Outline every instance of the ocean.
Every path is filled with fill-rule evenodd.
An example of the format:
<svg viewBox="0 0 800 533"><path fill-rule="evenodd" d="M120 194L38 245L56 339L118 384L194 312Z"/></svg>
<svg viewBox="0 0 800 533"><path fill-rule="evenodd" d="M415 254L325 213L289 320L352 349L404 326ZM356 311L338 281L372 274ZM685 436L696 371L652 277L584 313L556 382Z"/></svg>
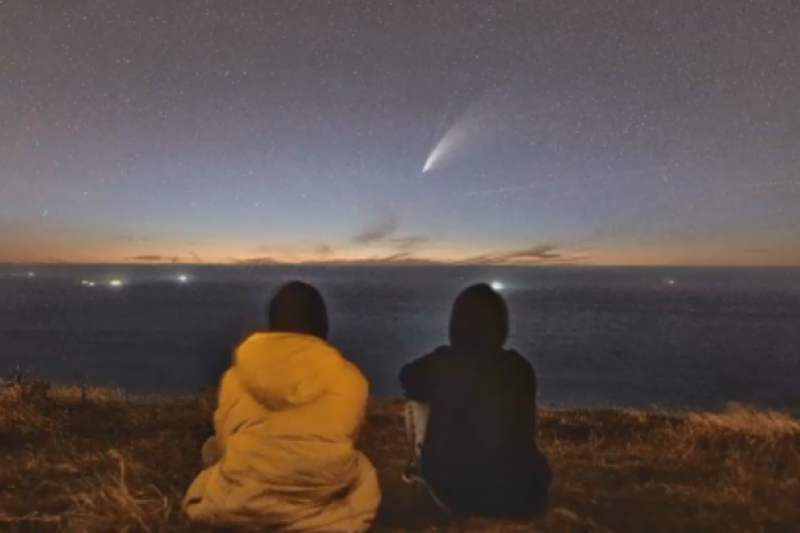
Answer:
<svg viewBox="0 0 800 533"><path fill-rule="evenodd" d="M540 404L556 406L615 406L681 408L720 408L731 401L793 411L800 409L800 269L555 267L349 266L103 266L0 266L0 376L10 378L18 365L40 379L119 387L129 393L190 393L215 383L230 361L233 347L250 332L264 327L266 302L280 283L299 278L318 286L328 302L332 329L331 342L364 371L374 396L399 396L397 376L402 365L445 343L450 303L461 289L475 282L501 283L512 314L512 333L509 343L533 363L538 375Z"/></svg>

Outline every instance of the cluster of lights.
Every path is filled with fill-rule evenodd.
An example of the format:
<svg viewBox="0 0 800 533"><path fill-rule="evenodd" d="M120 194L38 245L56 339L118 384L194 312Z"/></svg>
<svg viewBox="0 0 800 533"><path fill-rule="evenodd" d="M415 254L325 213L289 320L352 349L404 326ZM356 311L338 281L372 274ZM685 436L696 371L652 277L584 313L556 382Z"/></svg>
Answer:
<svg viewBox="0 0 800 533"><path fill-rule="evenodd" d="M118 279L113 279L107 282L108 287L114 287L116 288L124 286L122 280ZM80 282L81 286L92 288L97 286L97 282L85 279Z"/></svg>
<svg viewBox="0 0 800 533"><path fill-rule="evenodd" d="M107 282L107 287L117 288L121 288L126 284L120 279L112 279ZM190 282L190 277L184 274L180 274L175 278L176 282L181 284L185 284ZM81 285L85 287L94 287L98 284L96 282L89 280L82 280Z"/></svg>

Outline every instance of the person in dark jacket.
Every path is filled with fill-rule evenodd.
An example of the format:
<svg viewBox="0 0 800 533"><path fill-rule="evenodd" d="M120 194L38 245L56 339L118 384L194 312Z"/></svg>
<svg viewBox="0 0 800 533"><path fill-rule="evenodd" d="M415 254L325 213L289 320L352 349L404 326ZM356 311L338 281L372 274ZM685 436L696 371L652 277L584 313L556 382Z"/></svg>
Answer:
<svg viewBox="0 0 800 533"><path fill-rule="evenodd" d="M527 519L542 513L546 506L547 493L552 480L552 472L546 458L536 446L536 376L532 365L515 351L504 349L509 329L508 309L502 297L486 284L479 284L465 289L454 302L449 327L450 345L441 347L404 367L400 374L400 382L408 399L407 425L415 446L417 463L412 462L404 479L422 481L429 488L438 502L455 514Z"/></svg>

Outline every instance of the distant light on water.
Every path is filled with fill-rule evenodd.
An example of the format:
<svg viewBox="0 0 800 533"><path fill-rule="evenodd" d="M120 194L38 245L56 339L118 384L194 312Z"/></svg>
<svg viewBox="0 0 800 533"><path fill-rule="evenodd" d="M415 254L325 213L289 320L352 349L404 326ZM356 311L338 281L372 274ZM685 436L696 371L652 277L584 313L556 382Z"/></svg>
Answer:
<svg viewBox="0 0 800 533"><path fill-rule="evenodd" d="M502 282L498 281L492 281L490 285L493 290L497 291L501 291L505 289L505 285Z"/></svg>
<svg viewBox="0 0 800 533"><path fill-rule="evenodd" d="M35 277L35 272L28 272L27 275L27 277L31 278Z"/></svg>
<svg viewBox="0 0 800 533"><path fill-rule="evenodd" d="M123 286L123 282L121 280L117 279L114 279L109 282L109 286L112 287L121 287Z"/></svg>
<svg viewBox="0 0 800 533"><path fill-rule="evenodd" d="M671 286L676 284L676 280L670 278L666 280L666 283Z"/></svg>
<svg viewBox="0 0 800 533"><path fill-rule="evenodd" d="M187 275L183 274L182 274L177 277L178 282L184 284L182 283L186 283L189 281L189 277Z"/></svg>

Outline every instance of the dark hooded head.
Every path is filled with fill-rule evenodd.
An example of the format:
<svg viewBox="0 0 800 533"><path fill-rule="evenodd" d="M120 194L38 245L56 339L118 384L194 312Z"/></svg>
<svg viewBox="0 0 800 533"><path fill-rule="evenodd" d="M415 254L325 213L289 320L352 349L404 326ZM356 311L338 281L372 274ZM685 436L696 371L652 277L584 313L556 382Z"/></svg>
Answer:
<svg viewBox="0 0 800 533"><path fill-rule="evenodd" d="M507 306L503 298L487 284L477 284L466 289L456 298L452 310L449 327L449 334L451 345L456 349L473 352L478 351L494 351L502 348L506 341L509 329L509 315Z"/></svg>
<svg viewBox="0 0 800 533"><path fill-rule="evenodd" d="M319 291L310 285L295 280L283 286L272 299L269 308L269 325L271 331L275 331L297 333L315 336L323 340L327 339L329 326L326 305Z"/></svg>

